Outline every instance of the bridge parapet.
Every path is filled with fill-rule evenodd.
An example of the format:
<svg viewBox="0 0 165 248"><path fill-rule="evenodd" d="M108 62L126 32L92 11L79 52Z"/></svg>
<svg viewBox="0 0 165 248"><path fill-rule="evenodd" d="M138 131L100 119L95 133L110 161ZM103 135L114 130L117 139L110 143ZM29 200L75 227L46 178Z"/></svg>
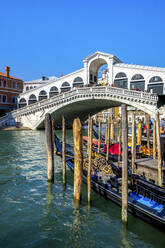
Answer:
<svg viewBox="0 0 165 248"><path fill-rule="evenodd" d="M71 91L66 92L53 97L45 100L40 101L35 103L16 110L10 112L14 118L15 116L19 114L19 115L25 112L37 109L38 108L43 107L52 103L58 102L63 99L69 97L79 94L85 94L94 93L98 94L103 93L110 93L116 96L123 97L131 97L141 99L145 101L148 100L152 101L152 104L156 105L158 100L157 94L153 94L144 92L139 92L131 90L108 86L106 87L86 87L74 89ZM6 116L0 118L0 121L7 118L6 117Z"/></svg>
<svg viewBox="0 0 165 248"><path fill-rule="evenodd" d="M111 87L113 86L102 87L90 87L76 88L71 91L65 92L48 99L40 101L35 103L13 111L8 114L7 116L0 118L0 125L7 120L12 118L18 121L21 117L26 115L26 117L31 115L35 115L35 113L40 113L37 118L38 124L40 121L40 117L42 117L45 113L49 111L53 111L53 109L58 109L63 106L78 101L93 99L104 100L109 100L117 103L118 107L121 103L125 103L131 106L138 107L152 113L152 115L157 108L158 96L154 94L144 92L140 92L121 88ZM154 104L154 108L152 107Z"/></svg>

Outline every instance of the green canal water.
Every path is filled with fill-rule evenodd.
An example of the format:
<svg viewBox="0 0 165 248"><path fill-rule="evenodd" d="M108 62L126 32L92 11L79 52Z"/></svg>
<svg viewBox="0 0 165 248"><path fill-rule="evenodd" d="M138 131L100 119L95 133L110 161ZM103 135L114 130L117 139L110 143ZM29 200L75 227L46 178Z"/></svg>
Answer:
<svg viewBox="0 0 165 248"><path fill-rule="evenodd" d="M77 248L92 247L96 248L109 247L152 247L161 248L165 247L165 235L164 233L139 219L129 215L129 223L126 231L122 227L120 217L121 213L121 209L113 203L102 198L94 192L92 192L92 203L90 208L87 203L87 198L86 185L83 185L83 196L81 205L77 208L73 204L73 173L67 168L67 186L65 190L62 185L61 159L55 155L55 183L51 185L47 183L46 166L45 136L43 131L0 131L0 248L4 248L9 247L13 248L32 247L73 247ZM72 143L72 131L67 131L67 142ZM61 133L59 130L58 134L60 137Z"/></svg>

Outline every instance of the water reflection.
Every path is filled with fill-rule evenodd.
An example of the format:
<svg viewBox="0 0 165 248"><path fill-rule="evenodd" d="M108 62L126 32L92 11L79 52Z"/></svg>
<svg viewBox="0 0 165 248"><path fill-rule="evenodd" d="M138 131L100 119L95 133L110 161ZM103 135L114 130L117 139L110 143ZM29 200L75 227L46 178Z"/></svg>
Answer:
<svg viewBox="0 0 165 248"><path fill-rule="evenodd" d="M66 189L67 185L66 182L62 184L62 190L63 188L62 193L63 199L65 196Z"/></svg>
<svg viewBox="0 0 165 248"><path fill-rule="evenodd" d="M46 199L47 206L49 206L51 203L53 199L54 201L54 196L52 192L52 187L53 187L52 183L49 182L47 186L47 190Z"/></svg>
<svg viewBox="0 0 165 248"><path fill-rule="evenodd" d="M89 206L87 203L87 194L86 185L83 186L83 197L80 205L75 205L73 201L73 173L67 169L67 187L63 187L62 180L62 165L61 158L55 156L55 184L47 183L45 140L44 131L28 132L16 132L0 132L0 193L0 200L1 204L0 209L0 247L10 247L14 248L25 247L76 247L80 248L89 247L129 247L148 247L156 248L165 246L165 234L156 229L130 214L128 218L128 226L127 230L123 230L121 224L121 209L110 201L104 199L92 191L92 202ZM72 142L72 131L67 131L67 142Z"/></svg>
<svg viewBox="0 0 165 248"><path fill-rule="evenodd" d="M121 234L121 240L123 247L130 248L132 247L132 245L130 241L129 242L128 234L127 225L123 225L122 223Z"/></svg>
<svg viewBox="0 0 165 248"><path fill-rule="evenodd" d="M85 225L86 225L84 221L85 215L82 214L81 211L82 213L80 202L76 201L73 201L73 208L72 219L72 223L70 225L70 233L69 240L66 242L65 247L73 247L78 248L83 247L82 244L83 244L83 240L86 239L86 234L87 236Z"/></svg>

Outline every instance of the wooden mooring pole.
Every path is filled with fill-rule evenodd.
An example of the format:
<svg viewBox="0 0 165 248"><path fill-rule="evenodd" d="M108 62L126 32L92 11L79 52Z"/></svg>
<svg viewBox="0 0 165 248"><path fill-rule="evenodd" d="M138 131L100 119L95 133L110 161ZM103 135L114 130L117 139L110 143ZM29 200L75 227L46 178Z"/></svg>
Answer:
<svg viewBox="0 0 165 248"><path fill-rule="evenodd" d="M53 117L52 119L52 137L53 147L54 149L54 147L55 135L54 137L55 133L55 127L54 122L55 124Z"/></svg>
<svg viewBox="0 0 165 248"><path fill-rule="evenodd" d="M110 133L111 121L110 116L108 116L107 123L107 128L106 126L107 130L106 128L107 132L106 145L107 145L106 158L107 162L109 158L109 152L110 138Z"/></svg>
<svg viewBox="0 0 165 248"><path fill-rule="evenodd" d="M131 169L132 174L135 173L135 167L136 151L136 126L135 117L135 113L132 113L132 145L131 150L132 154Z"/></svg>
<svg viewBox="0 0 165 248"><path fill-rule="evenodd" d="M137 132L137 145L140 145L141 147L142 133L142 126L141 122L138 123Z"/></svg>
<svg viewBox="0 0 165 248"><path fill-rule="evenodd" d="M82 126L79 118L76 118L73 123L73 127L74 145L74 195L73 197L75 201L80 201L81 199L82 178L83 162L82 142Z"/></svg>
<svg viewBox="0 0 165 248"><path fill-rule="evenodd" d="M65 155L66 151L66 134L65 123L65 119L63 115L62 120L62 164L63 184L66 184L66 153Z"/></svg>
<svg viewBox="0 0 165 248"><path fill-rule="evenodd" d="M149 115L148 114L146 118L148 119L146 119L147 133L147 143L148 153L149 157L151 155L150 150L150 142L149 133L150 119Z"/></svg>
<svg viewBox="0 0 165 248"><path fill-rule="evenodd" d="M122 222L123 224L127 224L128 220L128 183L128 146L128 127L127 112L127 108L126 104L122 104L122 141L123 158L122 165Z"/></svg>
<svg viewBox="0 0 165 248"><path fill-rule="evenodd" d="M159 117L159 113L157 110L156 115L156 130L157 142L158 158L158 185L161 186L162 186L162 159L161 150L160 135L160 122Z"/></svg>
<svg viewBox="0 0 165 248"><path fill-rule="evenodd" d="M153 158L155 161L156 157L156 120L154 120L153 125Z"/></svg>
<svg viewBox="0 0 165 248"><path fill-rule="evenodd" d="M45 116L45 127L46 143L47 160L47 174L48 182L54 182L54 139L53 135L52 120L51 116L48 112Z"/></svg>
<svg viewBox="0 0 165 248"><path fill-rule="evenodd" d="M88 173L87 177L88 193L88 203L90 203L91 199L91 171L92 155L92 131L93 121L91 116L89 116L89 120L88 125L89 125L88 132Z"/></svg>
<svg viewBox="0 0 165 248"><path fill-rule="evenodd" d="M99 119L99 131L98 144L98 154L100 152L100 148L101 138L101 121Z"/></svg>
<svg viewBox="0 0 165 248"><path fill-rule="evenodd" d="M122 121L120 118L119 123L119 147L118 160L119 162L121 159L121 153L122 139Z"/></svg>
<svg viewBox="0 0 165 248"><path fill-rule="evenodd" d="M114 119L111 120L110 129L110 139L113 140L115 139L114 126Z"/></svg>

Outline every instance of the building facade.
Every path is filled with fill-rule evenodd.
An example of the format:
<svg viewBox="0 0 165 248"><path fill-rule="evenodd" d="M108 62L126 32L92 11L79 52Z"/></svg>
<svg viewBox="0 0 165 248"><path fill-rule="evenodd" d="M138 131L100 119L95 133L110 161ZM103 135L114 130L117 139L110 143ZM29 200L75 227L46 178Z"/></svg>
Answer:
<svg viewBox="0 0 165 248"><path fill-rule="evenodd" d="M23 107L34 103L38 101L44 100L52 97L56 95L64 92L69 91L75 87L92 86L96 86L101 83L98 77L98 72L101 66L107 65L107 67L103 74L102 82L106 85L132 90L156 93L163 96L165 93L165 68L146 66L127 64L122 63L121 60L114 55L107 53L97 51L87 57L83 61L84 65L82 69L76 71L61 77L57 79L53 79L49 82L38 87L33 89L24 91L19 97L19 107Z"/></svg>
<svg viewBox="0 0 165 248"><path fill-rule="evenodd" d="M0 116L3 116L8 112L16 108L17 106L17 98L20 93L22 93L23 89L23 81L20 79L10 76L10 67L6 66L5 69L5 73L0 72Z"/></svg>
<svg viewBox="0 0 165 248"><path fill-rule="evenodd" d="M24 81L23 88L23 92L24 92L35 89L36 88L52 82L53 80L53 82L58 79L58 78L54 76L50 77L43 76L42 78L34 80L28 81Z"/></svg>

